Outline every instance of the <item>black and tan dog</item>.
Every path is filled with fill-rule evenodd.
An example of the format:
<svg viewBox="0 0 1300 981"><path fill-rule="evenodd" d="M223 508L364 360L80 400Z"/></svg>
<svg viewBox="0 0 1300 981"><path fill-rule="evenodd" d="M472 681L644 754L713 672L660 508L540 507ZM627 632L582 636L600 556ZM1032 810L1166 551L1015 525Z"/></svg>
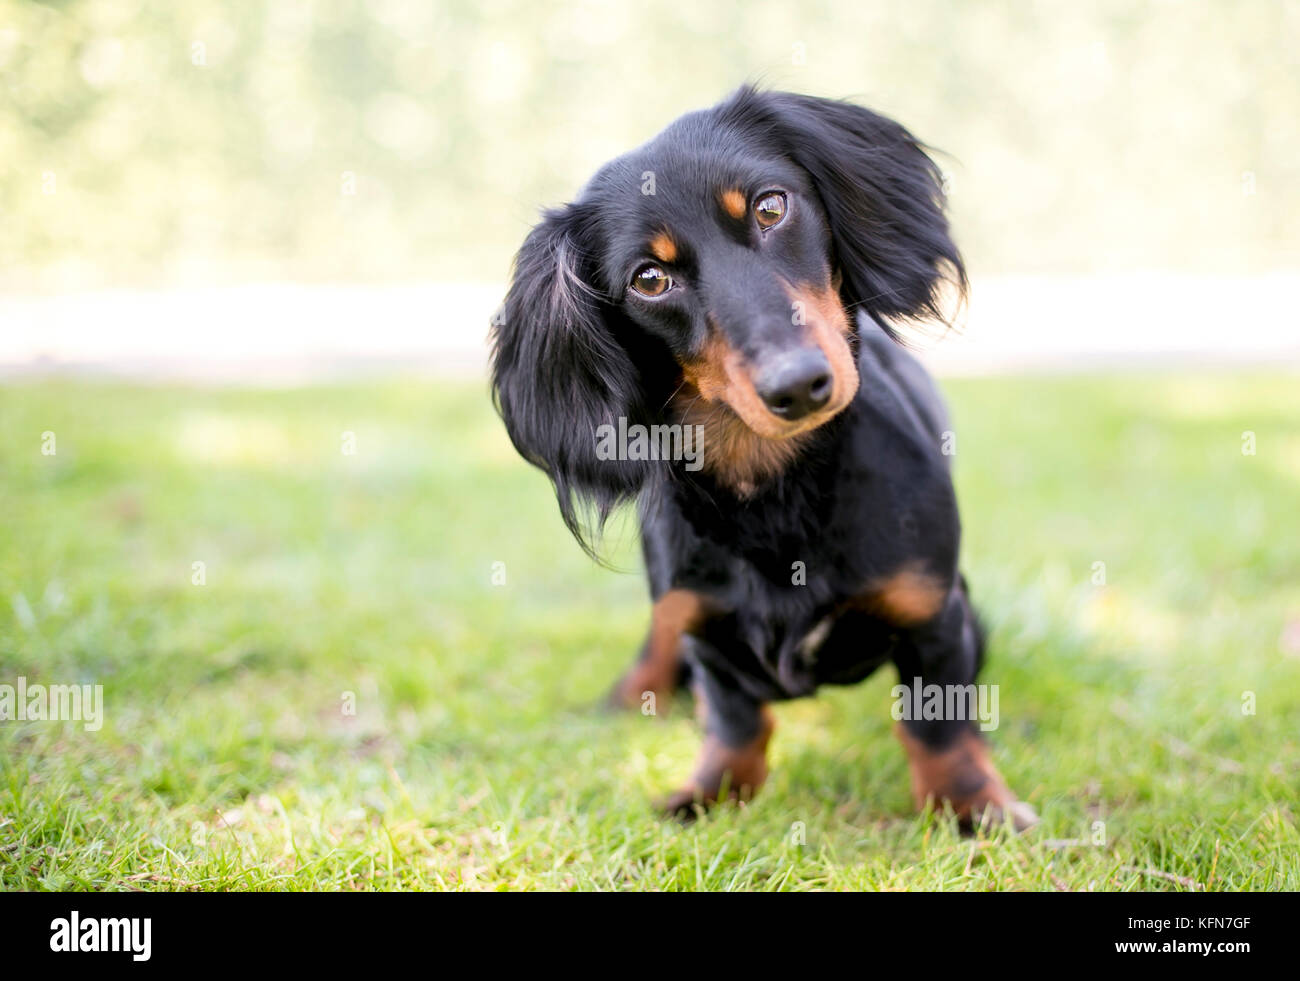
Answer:
<svg viewBox="0 0 1300 981"><path fill-rule="evenodd" d="M965 272L944 216L939 171L914 138L898 124L849 103L745 88L713 109L686 115L644 146L603 166L572 204L549 212L524 242L496 331L492 378L498 406L515 447L553 480L564 520L586 548L613 507L637 500L653 605L651 630L639 659L615 692L632 705L647 691L667 695L689 675L704 708L706 742L693 779L665 804L682 816L724 794L747 798L764 782L772 720L765 703L812 694L820 684L852 684L892 660L905 683L968 686L981 666L984 640L958 568L959 518L941 435L949 428L942 402L922 366L895 342L899 324L943 317L947 302L965 292ZM947 801L964 821L1009 819L1024 828L1034 813L1008 790L968 720L904 720L897 730L909 756L915 802ZM688 426L702 438L696 463L599 452L598 432L656 426Z"/></svg>

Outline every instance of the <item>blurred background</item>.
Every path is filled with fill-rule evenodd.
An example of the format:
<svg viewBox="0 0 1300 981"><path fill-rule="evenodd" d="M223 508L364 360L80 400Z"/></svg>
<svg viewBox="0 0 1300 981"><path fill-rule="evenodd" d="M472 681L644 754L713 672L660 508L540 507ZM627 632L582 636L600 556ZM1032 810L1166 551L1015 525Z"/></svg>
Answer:
<svg viewBox="0 0 1300 981"><path fill-rule="evenodd" d="M368 364L479 371L485 325L500 296L513 253L541 207L568 200L601 162L645 140L680 113L715 102L743 81L856 100L897 118L941 152L956 230L975 279L964 344L942 344L930 357L944 370L1176 355L1261 360L1299 351L1292 299L1300 282L1300 4L1287 0L1145 0L1069 4L1004 0L960 6L938 0L863 3L488 2L146 2L111 0L46 4L0 0L0 216L0 363L10 368L53 362L196 374L349 371Z"/></svg>
<svg viewBox="0 0 1300 981"><path fill-rule="evenodd" d="M0 888L1300 889L1300 315L1300 1L1286 0L637 2L0 0L0 682L103 684L104 728L0 720ZM547 481L514 453L487 398L485 338L516 248L542 208L568 200L599 165L745 82L855 100L898 119L937 150L973 289L963 329L915 342L941 376L955 415L965 570L992 638L984 680L1002 689L994 756L1011 785L1045 817L1041 837L977 849L912 811L904 762L889 734L890 675L779 707L772 776L757 805L684 831L654 818L649 801L686 778L700 738L687 712L613 718L592 710L641 644L649 613L644 581L594 566L565 532ZM606 548L618 569L637 571L636 528L622 521Z"/></svg>

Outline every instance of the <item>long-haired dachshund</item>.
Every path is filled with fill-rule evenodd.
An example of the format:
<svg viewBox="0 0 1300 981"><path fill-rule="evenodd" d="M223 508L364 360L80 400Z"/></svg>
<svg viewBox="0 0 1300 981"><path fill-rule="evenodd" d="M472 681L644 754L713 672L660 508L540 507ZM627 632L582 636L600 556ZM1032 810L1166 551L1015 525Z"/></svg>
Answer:
<svg viewBox="0 0 1300 981"><path fill-rule="evenodd" d="M773 721L766 703L810 695L822 684L854 684L890 660L906 685L974 687L984 641L958 568L959 517L943 439L949 427L941 399L922 366L896 343L900 324L938 318L966 289L965 267L948 231L939 170L908 131L886 118L846 102L744 88L718 106L682 117L646 145L603 166L572 204L547 212L518 252L511 286L495 326L492 378L497 405L516 449L553 480L564 521L588 551L606 518L620 503L637 501L653 608L647 641L614 696L632 706L650 693L666 697L688 677L703 708L706 740L691 781L664 804L681 817L725 796L746 799L763 784ZM915 803L949 803L963 823L1009 820L1020 829L1037 820L1001 779L971 721L963 713L905 713L896 731L908 754Z"/></svg>

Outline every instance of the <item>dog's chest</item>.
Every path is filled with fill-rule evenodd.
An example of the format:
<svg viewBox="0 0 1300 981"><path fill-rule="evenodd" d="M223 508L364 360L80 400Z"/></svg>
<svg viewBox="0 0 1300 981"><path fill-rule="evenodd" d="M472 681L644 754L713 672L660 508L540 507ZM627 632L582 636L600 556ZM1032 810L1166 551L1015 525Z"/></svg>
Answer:
<svg viewBox="0 0 1300 981"><path fill-rule="evenodd" d="M734 669L750 672L775 687L773 697L798 697L812 693L827 678L826 671L839 672L844 666L838 663L847 653L842 643L830 644L840 620L839 611L849 589L824 575L810 574L806 567L792 569L788 581L774 581L766 572L744 562L737 562L734 568L734 644L723 646ZM861 651L864 661L871 658L871 650Z"/></svg>

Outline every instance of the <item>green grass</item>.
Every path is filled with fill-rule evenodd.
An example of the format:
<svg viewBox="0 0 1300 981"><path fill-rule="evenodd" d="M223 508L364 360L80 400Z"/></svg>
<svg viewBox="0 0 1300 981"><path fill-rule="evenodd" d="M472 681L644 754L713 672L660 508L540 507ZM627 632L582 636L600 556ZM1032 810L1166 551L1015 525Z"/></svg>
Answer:
<svg viewBox="0 0 1300 981"><path fill-rule="evenodd" d="M625 575L593 567L561 528L547 483L515 457L479 386L403 382L281 391L209 390L63 382L13 383L0 392L0 683L102 683L106 721L98 733L67 722L0 722L0 886L21 889L1300 889L1300 505L1300 381L1282 374L971 380L947 384L958 424L957 473L966 526L964 564L994 636L985 681L999 685L1002 725L991 737L1006 779L1045 817L1037 832L960 838L947 819L911 812L904 756L890 733L889 674L778 709L771 782L749 808L726 807L690 829L656 819L649 804L688 774L699 739L685 706L660 718L601 714L592 707L635 652L648 609L628 526L613 545ZM1244 430L1256 433L1257 455L1241 453ZM356 433L356 455L340 452L343 432ZM41 455L45 431L55 432L57 455ZM1243 691L1256 693L1257 713L1242 714ZM196 561L206 563L206 585L191 584ZM494 562L505 562L506 584L492 584ZM1093 584L1094 562L1105 562L1106 585ZM356 715L343 714L344 692L355 693Z"/></svg>

